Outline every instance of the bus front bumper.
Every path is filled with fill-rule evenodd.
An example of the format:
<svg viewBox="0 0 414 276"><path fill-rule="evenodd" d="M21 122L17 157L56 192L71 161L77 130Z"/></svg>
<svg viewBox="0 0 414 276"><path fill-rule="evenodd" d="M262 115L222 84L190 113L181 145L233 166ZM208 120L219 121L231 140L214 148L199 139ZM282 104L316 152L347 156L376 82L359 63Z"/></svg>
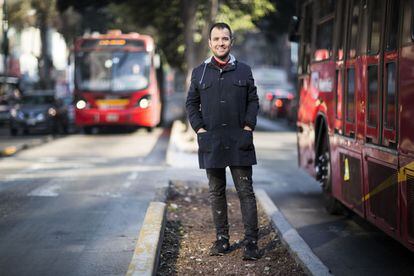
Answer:
<svg viewBox="0 0 414 276"><path fill-rule="evenodd" d="M159 122L159 117L154 110L149 109L133 108L135 109L115 110L110 110L88 109L76 110L75 115L75 119L76 125L80 127L95 126L107 126L116 125L135 126L152 127L156 126Z"/></svg>

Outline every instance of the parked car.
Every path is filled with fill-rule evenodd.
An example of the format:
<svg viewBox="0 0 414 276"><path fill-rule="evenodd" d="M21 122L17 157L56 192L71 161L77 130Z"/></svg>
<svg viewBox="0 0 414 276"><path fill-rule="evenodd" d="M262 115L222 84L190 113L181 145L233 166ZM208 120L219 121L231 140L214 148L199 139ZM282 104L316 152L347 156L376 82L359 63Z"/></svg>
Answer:
<svg viewBox="0 0 414 276"><path fill-rule="evenodd" d="M8 124L11 106L15 102L16 98L20 96L19 83L19 79L15 77L0 75L0 125L4 125Z"/></svg>
<svg viewBox="0 0 414 276"><path fill-rule="evenodd" d="M266 96L269 101L269 110L268 115L271 119L282 118L286 118L289 111L288 109L291 105L291 103L295 96L294 88L289 83L284 86L280 86L276 87Z"/></svg>
<svg viewBox="0 0 414 276"><path fill-rule="evenodd" d="M4 125L8 123L9 122L9 118L10 108L9 104L7 100L2 99L1 101L0 99L0 125Z"/></svg>
<svg viewBox="0 0 414 276"><path fill-rule="evenodd" d="M55 99L53 91L32 91L32 92L24 94L19 102L15 105L14 105L10 111L10 135L17 135L21 132L26 134L32 131L39 131L56 133L60 132L67 133L68 129L68 117L67 110L62 101Z"/></svg>
<svg viewBox="0 0 414 276"><path fill-rule="evenodd" d="M287 113L286 109L287 103L293 99L295 94L293 85L290 84L288 80L286 70L276 67L260 67L253 69L253 73L256 83L259 100L260 112L263 115L273 118L277 118L284 117Z"/></svg>

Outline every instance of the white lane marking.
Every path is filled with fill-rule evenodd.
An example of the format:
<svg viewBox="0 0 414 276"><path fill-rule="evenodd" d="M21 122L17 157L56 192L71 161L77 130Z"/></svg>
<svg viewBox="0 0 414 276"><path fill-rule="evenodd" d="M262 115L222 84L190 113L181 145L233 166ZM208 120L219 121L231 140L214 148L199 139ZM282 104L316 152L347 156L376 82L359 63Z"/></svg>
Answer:
<svg viewBox="0 0 414 276"><path fill-rule="evenodd" d="M6 182L10 181L14 181L20 178L25 178L27 174L29 174L34 172L38 170L42 167L41 164L37 163L33 165L32 165L29 167L18 172L5 177L4 179Z"/></svg>
<svg viewBox="0 0 414 276"><path fill-rule="evenodd" d="M130 188L133 182L138 178L139 174L138 172L132 172L128 177L126 182L124 184L123 182L123 187L126 189Z"/></svg>
<svg viewBox="0 0 414 276"><path fill-rule="evenodd" d="M128 181L124 183L123 182L123 187L127 189L132 185L132 183Z"/></svg>
<svg viewBox="0 0 414 276"><path fill-rule="evenodd" d="M128 180L133 180L137 179L138 176L138 172L134 172L129 175Z"/></svg>
<svg viewBox="0 0 414 276"><path fill-rule="evenodd" d="M59 195L58 191L62 188L61 187L60 185L50 185L52 186L40 187L28 193L28 196L45 197L55 197L59 196Z"/></svg>

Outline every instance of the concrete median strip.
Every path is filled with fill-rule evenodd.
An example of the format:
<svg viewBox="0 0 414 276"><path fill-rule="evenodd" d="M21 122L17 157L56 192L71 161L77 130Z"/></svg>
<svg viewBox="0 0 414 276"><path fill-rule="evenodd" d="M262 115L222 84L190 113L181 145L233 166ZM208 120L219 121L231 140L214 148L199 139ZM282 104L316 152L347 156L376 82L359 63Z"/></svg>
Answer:
<svg viewBox="0 0 414 276"><path fill-rule="evenodd" d="M147 210L138 239L133 256L126 275L128 276L135 275L155 275L157 270L160 250L161 248L165 224L166 208L166 204L163 202L151 202Z"/></svg>
<svg viewBox="0 0 414 276"><path fill-rule="evenodd" d="M0 143L0 157L7 157L15 155L17 153L22 150L27 149L44 144L45 143L53 140L57 138L52 136L48 136L43 138L34 140L30 140L26 142L18 142L14 144L16 145L8 145L6 144L13 144L11 143L4 143L5 145L2 145L2 143Z"/></svg>
<svg viewBox="0 0 414 276"><path fill-rule="evenodd" d="M278 233L282 241L287 247L292 256L298 261L309 275L331 275L329 270L315 254L299 234L290 224L279 209L275 205L263 189L258 189L254 191L258 201L265 211L275 229Z"/></svg>

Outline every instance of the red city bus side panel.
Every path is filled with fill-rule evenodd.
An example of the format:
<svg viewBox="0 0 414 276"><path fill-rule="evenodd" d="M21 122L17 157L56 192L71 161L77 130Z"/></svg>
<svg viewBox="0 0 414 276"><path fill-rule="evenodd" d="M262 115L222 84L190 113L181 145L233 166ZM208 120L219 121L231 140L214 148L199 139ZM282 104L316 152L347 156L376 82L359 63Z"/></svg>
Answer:
<svg viewBox="0 0 414 276"><path fill-rule="evenodd" d="M413 118L414 94L414 46L411 46L402 48L401 53L400 59L399 78L400 82L399 89L400 107L399 105L400 125L399 124L400 131L400 139L399 148L402 153L410 153L414 158L414 122Z"/></svg>
<svg viewBox="0 0 414 276"><path fill-rule="evenodd" d="M366 213L367 219L393 237L399 239L400 225L400 195L400 185L398 185L398 170L397 172L398 159L397 155L393 155L383 151L375 147L365 147L363 153L364 158L365 186L365 191L364 198L366 209Z"/></svg>
<svg viewBox="0 0 414 276"><path fill-rule="evenodd" d="M406 156L400 156L400 165L402 169L400 169L399 184L401 187L401 203L400 207L402 211L401 218L402 238L406 246L411 247L411 250L414 250L414 165L412 157Z"/></svg>
<svg viewBox="0 0 414 276"><path fill-rule="evenodd" d="M300 167L304 168L308 173L314 176L315 175L314 164L314 137L313 122L312 118L315 111L315 100L312 96L310 85L310 80L309 76L304 76L299 79L299 92L300 96L299 99L298 120L297 124L298 130L298 148L300 152L299 157L299 163Z"/></svg>
<svg viewBox="0 0 414 276"><path fill-rule="evenodd" d="M331 162L331 166L332 188L332 195L336 198L340 198L341 196L341 176L339 172L340 170L340 164L339 159L340 149L341 149L339 145L340 143L340 136L336 135L334 135L330 137L330 142Z"/></svg>
<svg viewBox="0 0 414 276"><path fill-rule="evenodd" d="M364 218L365 207L358 203L358 197L360 193L360 199L364 193L364 183L362 163L362 151L363 145L355 141L354 139L335 134L334 137L334 148L332 161L333 191L333 195L345 205L349 208L354 210L358 214ZM358 163L361 165L358 171L356 164ZM349 159L346 162L345 159Z"/></svg>
<svg viewBox="0 0 414 276"><path fill-rule="evenodd" d="M340 195L339 197L344 204L349 208L353 210L361 216L364 217L364 208L362 199L363 193L363 183L362 162L361 153L356 153L352 152L347 149L341 148L338 152L338 160L339 170L337 171L339 176L338 186L340 187Z"/></svg>

